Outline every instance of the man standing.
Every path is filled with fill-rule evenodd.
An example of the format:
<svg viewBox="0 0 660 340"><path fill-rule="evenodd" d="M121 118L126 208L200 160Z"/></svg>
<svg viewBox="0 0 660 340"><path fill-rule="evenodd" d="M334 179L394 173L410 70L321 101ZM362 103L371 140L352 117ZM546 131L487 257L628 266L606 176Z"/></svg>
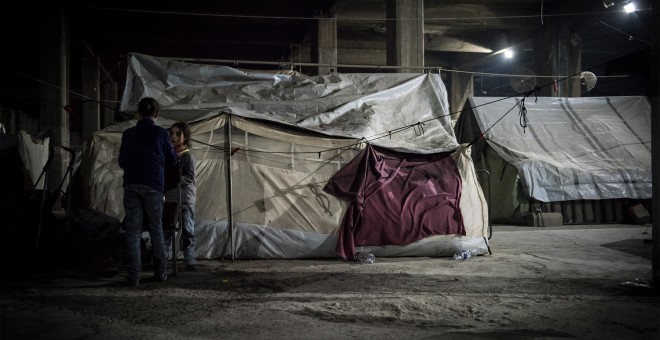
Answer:
<svg viewBox="0 0 660 340"><path fill-rule="evenodd" d="M125 214L125 229L128 263L128 273L125 283L130 286L138 286L142 269L140 242L143 226L149 231L152 244L154 267L154 278L158 281L163 281L167 279L167 257L162 224L162 215L164 191L164 177L165 167L176 166L177 156L170 142L168 133L165 129L155 125L159 110L158 102L154 98L147 97L140 100L138 110L141 118L134 127L127 129L123 134L118 160L120 167L124 170L123 181L124 194L123 203Z"/></svg>

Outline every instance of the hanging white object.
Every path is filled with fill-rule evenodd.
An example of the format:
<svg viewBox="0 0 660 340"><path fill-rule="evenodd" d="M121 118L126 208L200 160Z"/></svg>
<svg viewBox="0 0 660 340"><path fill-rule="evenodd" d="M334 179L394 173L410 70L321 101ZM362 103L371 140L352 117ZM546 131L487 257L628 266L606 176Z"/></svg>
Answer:
<svg viewBox="0 0 660 340"><path fill-rule="evenodd" d="M534 72L524 67L521 67L514 70L510 79L510 84L513 89L517 92L521 94L533 90L536 86L536 76Z"/></svg>
<svg viewBox="0 0 660 340"><path fill-rule="evenodd" d="M581 72L581 84L585 86L587 92L592 90L595 86L597 81L597 78L595 74L591 72L585 71L586 72Z"/></svg>
<svg viewBox="0 0 660 340"><path fill-rule="evenodd" d="M19 133L19 154L23 162L24 168L28 173L36 190L43 190L44 186L45 180L41 174L49 156L49 144L50 138L48 137L41 140L33 137L22 129Z"/></svg>

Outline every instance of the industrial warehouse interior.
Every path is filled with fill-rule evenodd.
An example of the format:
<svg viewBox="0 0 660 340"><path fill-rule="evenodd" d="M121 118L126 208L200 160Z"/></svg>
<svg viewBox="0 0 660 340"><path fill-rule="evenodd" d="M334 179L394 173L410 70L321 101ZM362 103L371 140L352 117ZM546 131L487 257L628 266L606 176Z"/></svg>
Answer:
<svg viewBox="0 0 660 340"><path fill-rule="evenodd" d="M660 178L651 135L658 134L658 3L650 0L603 1L599 0L334 0L138 2L122 1L62 1L52 4L0 3L0 185L0 245L3 271L0 287L0 339L145 339L283 339L377 338L392 339L555 339L657 339L660 335L660 239L652 220L660 204L653 201L653 177ZM139 285L127 286L123 169L117 163L123 132L136 124L139 100L151 96L161 105L156 124L164 128L182 120L191 127L197 197L194 209L198 269L190 272L184 262L181 226L176 221L166 280L156 280L149 232L141 237L142 270Z"/></svg>

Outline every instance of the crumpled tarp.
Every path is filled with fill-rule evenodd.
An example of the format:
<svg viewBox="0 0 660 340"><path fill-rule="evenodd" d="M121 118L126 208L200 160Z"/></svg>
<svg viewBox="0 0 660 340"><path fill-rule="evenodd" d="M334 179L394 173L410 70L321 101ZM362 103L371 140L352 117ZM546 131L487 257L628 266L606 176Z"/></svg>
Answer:
<svg viewBox="0 0 660 340"><path fill-rule="evenodd" d="M525 194L534 199L545 202L590 199L616 199L620 198L647 199L652 198L651 145L651 107L648 98L639 96L623 96L619 97L588 97L580 98L530 97L525 100L526 116L526 128L522 127L519 107L515 107L521 98L471 97L470 102L479 131L484 132L488 144L505 160L517 168Z"/></svg>
<svg viewBox="0 0 660 340"><path fill-rule="evenodd" d="M129 58L127 81L120 107L120 111L135 112L140 98L147 96L154 97L161 105L160 115L166 118L190 122L212 117L224 112L244 117L276 122L336 137L365 138L373 144L404 152L429 153L453 151L457 146L450 118L446 89L439 74L405 74L401 73L373 74L360 73L350 74L336 74L310 77L291 74L249 73L226 66L194 64L140 54L132 53Z"/></svg>

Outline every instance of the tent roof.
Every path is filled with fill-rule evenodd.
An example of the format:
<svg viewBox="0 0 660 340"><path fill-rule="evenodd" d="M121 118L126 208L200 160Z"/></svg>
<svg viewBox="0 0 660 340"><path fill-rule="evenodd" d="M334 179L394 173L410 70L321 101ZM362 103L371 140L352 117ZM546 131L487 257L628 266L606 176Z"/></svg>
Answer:
<svg viewBox="0 0 660 340"><path fill-rule="evenodd" d="M403 152L428 153L452 151L458 147L451 124L446 89L439 74L408 74L396 73L374 74L332 74L321 76L309 77L293 74L251 73L225 66L194 64L134 53L130 55L126 86L122 98L120 109L126 112L135 111L139 100L146 96L154 97L161 105L161 116L169 119L193 122L225 113L279 123L320 133L330 136L363 139L373 144Z"/></svg>
<svg viewBox="0 0 660 340"><path fill-rule="evenodd" d="M485 134L488 143L503 159L516 167L526 194L533 198L544 202L585 199L634 198L651 198L651 106L647 97L613 97L559 98L553 97L527 98L524 103L527 111L525 125L520 114L519 98L472 97L470 101L474 118L481 132Z"/></svg>

